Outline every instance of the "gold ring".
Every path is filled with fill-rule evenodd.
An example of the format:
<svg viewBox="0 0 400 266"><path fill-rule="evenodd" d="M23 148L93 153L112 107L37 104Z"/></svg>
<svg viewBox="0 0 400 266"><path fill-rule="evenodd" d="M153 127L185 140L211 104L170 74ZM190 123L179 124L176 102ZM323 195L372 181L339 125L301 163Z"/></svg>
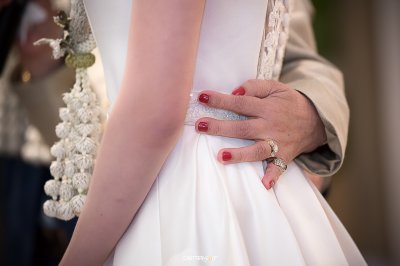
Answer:
<svg viewBox="0 0 400 266"><path fill-rule="evenodd" d="M270 157L275 157L276 155L276 154L279 150L278 146L275 141L272 140L268 140L267 142L271 149Z"/></svg>
<svg viewBox="0 0 400 266"><path fill-rule="evenodd" d="M277 157L270 157L265 160L269 163L272 163L280 168L281 171L284 172L287 170L287 165L285 161L281 158Z"/></svg>

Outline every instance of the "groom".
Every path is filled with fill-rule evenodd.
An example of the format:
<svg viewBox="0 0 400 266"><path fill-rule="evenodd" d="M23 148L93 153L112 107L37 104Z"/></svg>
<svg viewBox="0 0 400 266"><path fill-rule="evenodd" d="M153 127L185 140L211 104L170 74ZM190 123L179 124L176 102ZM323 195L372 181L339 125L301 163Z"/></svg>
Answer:
<svg viewBox="0 0 400 266"><path fill-rule="evenodd" d="M245 147L238 149L223 149L218 155L218 159L224 163L237 163L247 161L260 161L270 157L271 149L264 140L271 139L277 141L279 148L278 155L288 162L294 159L305 171L310 178L315 181L320 190L324 191L329 185L329 177L338 171L342 163L347 140L349 116L349 111L344 92L343 78L341 72L323 58L318 55L313 34L311 22L313 7L308 0L293 1L289 39L286 48L282 71L279 81L261 80L251 80L246 82L232 91L232 95L226 95L212 91L205 91L198 100L211 107L225 109L253 117L251 124L246 120L230 122L217 120L209 118L201 118L196 123L196 130L200 133L238 138L258 140L255 145ZM322 135L310 129L315 128L315 123L321 123L325 140L311 149L298 149L308 141L314 141ZM274 164L269 164L264 178L277 181L282 172ZM293 141L278 141L288 139Z"/></svg>

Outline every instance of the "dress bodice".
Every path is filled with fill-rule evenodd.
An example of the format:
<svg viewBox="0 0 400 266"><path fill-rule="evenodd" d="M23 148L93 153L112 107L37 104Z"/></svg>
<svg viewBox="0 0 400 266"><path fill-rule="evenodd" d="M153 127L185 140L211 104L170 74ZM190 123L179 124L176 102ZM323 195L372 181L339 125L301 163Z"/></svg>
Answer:
<svg viewBox="0 0 400 266"><path fill-rule="evenodd" d="M361 255L343 227L315 187L311 185L295 163L290 163L286 172L282 174L273 189L266 190L262 182L264 167L263 162L248 162L227 165L219 163L216 155L223 149L234 149L255 144L250 140L200 134L192 127L185 125L173 149L165 161L143 203L108 259L105 265L189 265L207 263L220 265L365 265ZM205 5L191 96L199 91L209 89L229 93L248 79L275 79L279 78L287 37L289 0L208 0ZM131 9L132 0L84 0L91 24L103 62L109 98L111 103L115 100L125 71ZM198 104L195 97L190 101L187 117L192 122L203 115L217 114ZM222 108L216 117L223 119L246 119L236 114L223 112Z"/></svg>
<svg viewBox="0 0 400 266"><path fill-rule="evenodd" d="M193 85L192 91L208 89L216 90L222 92L230 92L248 79L253 79L257 77L261 47L266 36L263 30L266 22L267 6L269 10L272 2L283 2L279 0L275 1L261 0L215 0L206 2L202 24ZM109 100L113 103L117 94L123 77L127 50L132 0L106 1L86 0L85 5L103 62Z"/></svg>

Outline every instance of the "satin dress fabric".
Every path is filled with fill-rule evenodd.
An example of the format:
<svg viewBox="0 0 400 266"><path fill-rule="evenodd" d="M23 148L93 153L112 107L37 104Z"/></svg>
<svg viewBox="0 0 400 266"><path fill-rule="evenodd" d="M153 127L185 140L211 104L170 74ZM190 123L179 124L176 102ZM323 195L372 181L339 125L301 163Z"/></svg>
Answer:
<svg viewBox="0 0 400 266"><path fill-rule="evenodd" d="M311 184L294 162L290 164L273 189L267 191L261 182L264 172L263 162L258 162L223 165L216 160L217 152L223 148L250 146L253 141L198 134L191 123L186 123L178 143L170 154L138 212L107 261L106 265L257 265L366 265L364 260L348 233L317 189ZM247 80L256 78L259 55L268 4L268 0L206 0L202 24L192 92L208 89L228 93ZM109 99L112 104L117 96L124 72L133 0L85 0L85 5L103 62Z"/></svg>

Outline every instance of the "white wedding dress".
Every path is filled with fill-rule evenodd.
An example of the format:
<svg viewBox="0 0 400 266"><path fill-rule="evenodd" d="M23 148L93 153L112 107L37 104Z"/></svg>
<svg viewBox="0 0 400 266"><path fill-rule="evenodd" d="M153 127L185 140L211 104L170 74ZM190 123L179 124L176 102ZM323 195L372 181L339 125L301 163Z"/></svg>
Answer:
<svg viewBox="0 0 400 266"><path fill-rule="evenodd" d="M296 163L291 163L274 188L268 191L261 182L264 165L260 162L223 165L216 160L217 152L222 148L248 146L251 141L198 134L193 126L195 120L203 116L232 119L239 119L232 114L210 110L196 104L196 92L205 89L211 89L229 93L245 81L257 77L260 48L264 36L263 32L268 10L282 1L270 2L266 0L208 0L206 4L203 19L191 103L181 138L169 156L139 211L107 261L106 265L201 265L205 264L230 266L241 265L365 265L364 260L347 232L316 188L303 175ZM108 95L111 103L116 99L124 71L132 0L85 0L85 5L100 52L104 66ZM272 77L279 74L280 60L279 49L284 43L279 40L280 44L272 48L277 55L271 59L271 54L263 59L263 74ZM278 15L276 22L280 23L288 17Z"/></svg>

